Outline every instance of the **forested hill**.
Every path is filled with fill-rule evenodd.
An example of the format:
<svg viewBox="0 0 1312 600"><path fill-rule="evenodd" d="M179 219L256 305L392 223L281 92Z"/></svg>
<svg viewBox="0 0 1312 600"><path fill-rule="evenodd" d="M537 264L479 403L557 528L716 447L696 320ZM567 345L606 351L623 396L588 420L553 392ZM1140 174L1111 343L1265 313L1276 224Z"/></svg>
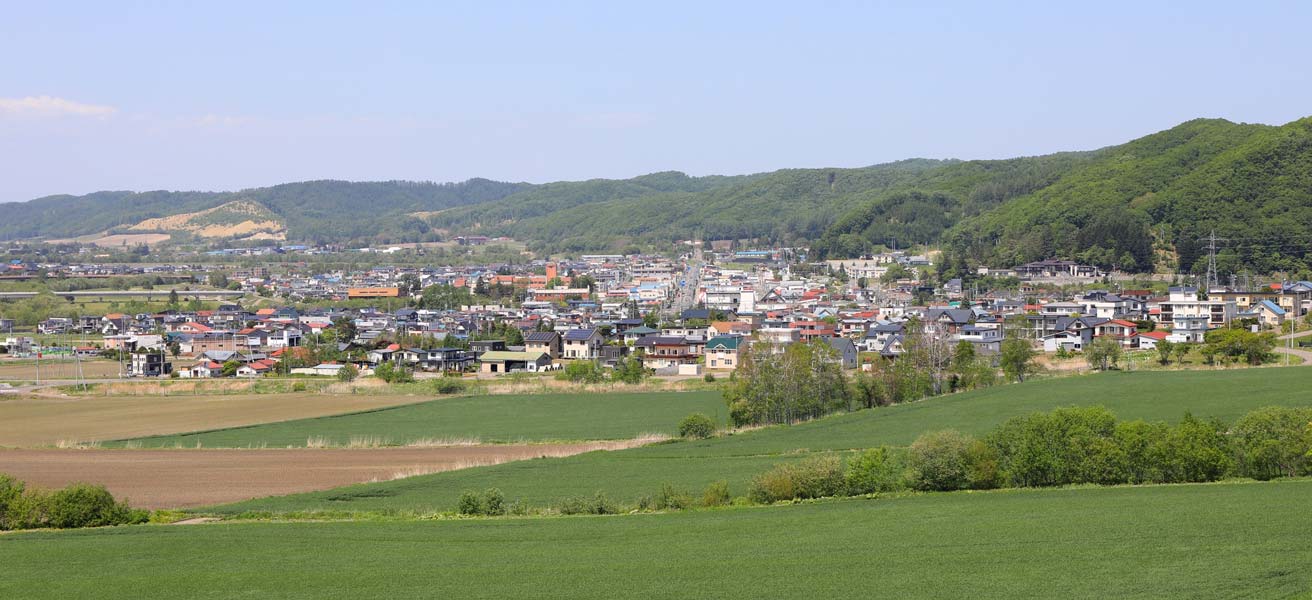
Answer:
<svg viewBox="0 0 1312 600"><path fill-rule="evenodd" d="M679 173L663 173L622 181L599 180L577 183L560 183L534 187L497 201L444 212L429 219L435 227L456 231L476 230L531 241L543 249L574 251L686 239L730 239L759 238L770 242L802 244L819 236L841 213L881 192L916 181L952 162L916 159L857 169L824 169L784 170L750 176L693 178Z"/></svg>
<svg viewBox="0 0 1312 600"><path fill-rule="evenodd" d="M433 234L422 219L428 213L466 205L497 200L532 186L525 184L473 179L460 183L437 183L398 181L378 182L311 181L231 192L98 192L81 196L50 196L22 203L0 203L0 240L68 238L108 231L125 230L146 220L201 211L237 201L252 202L265 208L286 227L288 239L312 242L339 242L375 239L386 241L414 241Z"/></svg>
<svg viewBox="0 0 1312 600"><path fill-rule="evenodd" d="M886 194L843 215L814 245L821 256L855 256L893 234L907 235L909 224L939 219L944 228L923 227L923 241L941 240L955 271L965 272L978 263L1004 267L1055 256L1126 270L1198 272L1206 268L1203 238L1214 230L1224 240L1217 258L1220 274L1284 272L1302 277L1312 272L1312 117L1279 126L1237 124L1222 120L1196 120L1124 144L1078 155L1055 155L1006 161L975 161L944 167L938 175L965 170L985 170L988 174L962 188L929 181Z"/></svg>
<svg viewBox="0 0 1312 600"><path fill-rule="evenodd" d="M1095 150L1001 160L945 161L915 159L863 168L783 170L755 176L695 179L676 174L650 176L669 183L660 189L641 189L640 180L554 184L527 189L500 200L446 211L429 219L435 227L457 231L479 231L531 241L538 249L580 251L699 237L705 239L756 239L763 244L809 244L817 257L854 257L891 245L942 244L959 272L979 264L1006 266L1057 256L1133 271L1201 269L1202 237L1213 230L1226 240L1218 260L1222 275L1238 271L1308 273L1312 267L1312 117L1280 126L1238 124L1216 119L1198 119L1119 145Z"/></svg>
<svg viewBox="0 0 1312 600"><path fill-rule="evenodd" d="M888 245L943 244L957 270L979 263L1002 266L1057 256L1136 271L1200 269L1201 238L1212 230L1228 240L1218 258L1222 271L1308 271L1312 252L1312 117L1279 126L1237 124L1222 120L1196 120L1120 145L1096 150L1001 160L910 160L852 169L791 169L756 175L692 177L673 171L620 180L596 180L530 185L474 179L460 184L308 182L228 193L162 192L103 192L80 197L60 196L0 206L0 239L69 237L141 225L146 219L196 212L239 201L260 205L285 225L287 240L344 243L430 240L467 234L508 235L543 251L616 250L683 239L755 239L762 244L810 245L819 257L854 257Z"/></svg>

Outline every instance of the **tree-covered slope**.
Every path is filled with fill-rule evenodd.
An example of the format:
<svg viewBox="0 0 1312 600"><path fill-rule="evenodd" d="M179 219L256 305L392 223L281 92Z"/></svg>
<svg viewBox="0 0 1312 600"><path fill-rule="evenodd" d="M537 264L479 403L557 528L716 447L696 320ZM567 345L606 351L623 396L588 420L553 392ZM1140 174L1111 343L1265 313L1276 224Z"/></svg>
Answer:
<svg viewBox="0 0 1312 600"><path fill-rule="evenodd" d="M324 242L377 239L397 242L428 234L428 226L412 213L440 210L499 199L530 186L522 184L473 179L462 183L309 181L233 192L99 192L82 196L52 196L27 202L1 205L5 218L0 220L0 240L34 238L65 238L130 227L146 220L205 210L239 200L253 202L267 209L287 226L289 239Z"/></svg>
<svg viewBox="0 0 1312 600"><path fill-rule="evenodd" d="M1125 144L1097 151L1095 160L1074 168L1049 185L956 225L947 235L950 246L986 263L1009 265L1055 256L1073 258L1109 267L1144 270L1154 267L1153 241L1169 247L1196 234L1200 225L1205 228L1213 225L1180 217L1185 213L1162 210L1161 206L1200 206L1227 202L1249 184L1246 176L1215 188L1209 198L1194 197L1187 182L1237 156L1250 154L1242 149L1254 140L1265 138L1286 128L1236 124L1221 120L1196 120Z"/></svg>
<svg viewBox="0 0 1312 600"><path fill-rule="evenodd" d="M620 180L596 180L528 185L476 179L457 184L315 181L226 193L174 192L100 192L83 196L57 196L3 206L0 239L63 238L129 227L148 219L201 211L239 200L263 205L286 227L288 240L318 242L418 241L467 234L508 235L546 251L614 250L686 239L757 239L766 244L809 245L819 257L855 257L883 246L943 243L958 267L972 263L1007 266L1054 256L1134 271L1202 269L1203 236L1213 230L1226 240L1218 261L1223 275L1237 271L1312 273L1312 117L1277 127L1199 119L1119 145L1096 150L1000 160L963 161L914 159L854 169L790 169L755 175L693 177L673 171Z"/></svg>
<svg viewBox="0 0 1312 600"><path fill-rule="evenodd" d="M687 185L644 190L637 187L643 178L624 181L595 181L578 184L551 184L524 191L496 202L443 213L431 219L436 227L482 231L536 242L539 247L550 250L578 250L615 248L630 242L660 242L700 237L706 239L762 238L781 243L801 243L819 236L839 214L877 193L910 182L952 162L916 159L856 169L791 169L743 177L689 178L681 174L660 174L667 178L685 180Z"/></svg>

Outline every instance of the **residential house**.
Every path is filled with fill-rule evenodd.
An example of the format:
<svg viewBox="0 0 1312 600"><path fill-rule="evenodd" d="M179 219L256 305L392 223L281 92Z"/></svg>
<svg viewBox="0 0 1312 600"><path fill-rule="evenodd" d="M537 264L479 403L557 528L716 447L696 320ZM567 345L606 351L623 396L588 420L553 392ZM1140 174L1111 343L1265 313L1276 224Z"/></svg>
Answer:
<svg viewBox="0 0 1312 600"><path fill-rule="evenodd" d="M1061 330L1041 338L1045 352L1056 352L1062 349L1069 351L1080 351L1092 343L1094 328L1087 328Z"/></svg>
<svg viewBox="0 0 1312 600"><path fill-rule="evenodd" d="M843 369L856 369L858 362L858 352L856 347L851 339L843 337L829 337L821 339L836 351L838 359Z"/></svg>
<svg viewBox="0 0 1312 600"><path fill-rule="evenodd" d="M259 360L248 363L238 368L235 374L239 377L251 378L265 375L273 371L275 365L272 361L264 360Z"/></svg>
<svg viewBox="0 0 1312 600"><path fill-rule="evenodd" d="M1173 314L1171 332L1166 339L1174 343L1201 343L1205 341L1205 335L1211 327L1209 326L1210 318L1207 314L1185 314L1177 312Z"/></svg>
<svg viewBox="0 0 1312 600"><path fill-rule="evenodd" d="M660 330L643 325L631 328L627 330L623 333L623 340L625 344L631 346L644 337L655 334L661 334Z"/></svg>
<svg viewBox="0 0 1312 600"><path fill-rule="evenodd" d="M1094 326L1095 330L1095 337L1108 337L1118 340L1123 346L1130 347L1134 347L1137 331L1137 327L1135 323L1121 319L1113 319L1101 323Z"/></svg>
<svg viewBox="0 0 1312 600"><path fill-rule="evenodd" d="M461 371L467 366L473 364L475 358L463 349L451 347L429 349L413 348L405 350L402 354L402 360L408 364L426 370L451 371L449 370Z"/></svg>
<svg viewBox="0 0 1312 600"><path fill-rule="evenodd" d="M551 357L544 352L533 352L490 351L482 353L479 359L481 373L508 373L524 371L535 372L549 369L553 365Z"/></svg>
<svg viewBox="0 0 1312 600"><path fill-rule="evenodd" d="M543 352L553 359L560 357L562 349L561 335L553 331L547 332L530 332L524 336L525 347L525 351L530 352Z"/></svg>
<svg viewBox="0 0 1312 600"><path fill-rule="evenodd" d="M737 368L740 362L740 355L746 343L746 338L739 336L729 336L723 335L711 338L706 344L704 351L706 368L710 370L733 370Z"/></svg>
<svg viewBox="0 0 1312 600"><path fill-rule="evenodd" d="M977 353L1000 353L1001 344L1004 339L1000 328L972 325L968 325L961 328L955 337L959 341L964 341L973 344Z"/></svg>
<svg viewBox="0 0 1312 600"><path fill-rule="evenodd" d="M945 308L927 308L922 322L926 333L933 335L949 336L957 334L960 329L968 325L975 320L975 313L969 309Z"/></svg>
<svg viewBox="0 0 1312 600"><path fill-rule="evenodd" d="M1236 314L1236 318L1243 319L1251 318L1256 320L1261 327L1268 328L1277 328L1281 327L1288 314L1286 310L1280 306L1274 301L1269 299L1263 299L1250 308Z"/></svg>
<svg viewBox="0 0 1312 600"><path fill-rule="evenodd" d="M507 351L507 346L504 340L478 340L469 342L470 351L477 358L484 353L488 352Z"/></svg>
<svg viewBox="0 0 1312 600"><path fill-rule="evenodd" d="M1179 315L1190 317L1205 316L1207 324L1212 327L1222 327L1227 325L1234 319L1237 309L1235 301L1221 298L1210 299L1199 299L1197 287L1170 287L1168 299L1159 304L1160 311L1159 318L1159 323L1174 323Z"/></svg>
<svg viewBox="0 0 1312 600"><path fill-rule="evenodd" d="M644 366L658 370L673 367L684 364L698 364L699 355L690 347L688 338L680 336L650 335L639 340L635 345L635 349L641 352Z"/></svg>
<svg viewBox="0 0 1312 600"><path fill-rule="evenodd" d="M593 360L598 357L600 348L604 343L604 339L598 330L594 328L576 329L567 330L563 336L562 355L565 359L582 360Z"/></svg>
<svg viewBox="0 0 1312 600"><path fill-rule="evenodd" d="M1156 349L1157 345L1163 341L1165 341L1169 334L1163 331L1151 331L1149 332L1140 332L1135 334L1132 339L1132 347L1144 350L1151 350Z"/></svg>
<svg viewBox="0 0 1312 600"><path fill-rule="evenodd" d="M189 368L184 370L180 371L180 377L187 378L214 378L222 376L222 364L208 360L202 360Z"/></svg>
<svg viewBox="0 0 1312 600"><path fill-rule="evenodd" d="M172 372L172 363L167 361L163 353L157 352L144 352L140 353L132 353L129 368L129 374L133 376L152 377L167 375Z"/></svg>

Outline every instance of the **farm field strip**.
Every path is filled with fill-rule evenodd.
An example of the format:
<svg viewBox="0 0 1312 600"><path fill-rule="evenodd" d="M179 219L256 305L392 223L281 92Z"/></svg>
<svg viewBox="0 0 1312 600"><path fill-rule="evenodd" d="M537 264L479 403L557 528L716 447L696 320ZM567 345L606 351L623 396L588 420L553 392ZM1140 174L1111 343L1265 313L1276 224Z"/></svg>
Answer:
<svg viewBox="0 0 1312 600"><path fill-rule="evenodd" d="M308 445L347 446L353 438L366 437L381 440L383 445L401 445L432 439L468 439L488 443L512 443L530 441L572 441L628 439L647 433L675 434L678 420L692 412L725 415L726 409L719 391L634 393L620 391L616 393L488 395L453 397L414 404L368 411L211 431L143 438L116 442L109 446L172 447L239 448L248 447L303 447Z"/></svg>
<svg viewBox="0 0 1312 600"><path fill-rule="evenodd" d="M227 394L170 396L47 396L21 395L16 397L0 396L0 447L53 446L62 442L88 442L264 423L358 411L424 401L427 397L407 395L337 394L307 393L280 394Z"/></svg>
<svg viewBox="0 0 1312 600"><path fill-rule="evenodd" d="M655 493L667 482L697 494L711 482L727 481L733 495L743 495L751 478L778 463L800 459L817 452L838 452L887 444L905 446L925 431L952 428L974 434L983 433L1011 417L1062 406L1103 404L1122 418L1176 422L1188 411L1197 416L1232 420L1253 409L1269 405L1305 406L1312 404L1312 395L1304 392L1309 375L1303 369L1262 369L1241 371L1112 373L1037 381L929 399L920 402L838 415L789 427L776 427L702 441L652 445L623 451L483 467L317 493L262 499L203 509L228 514L249 510L282 512L321 510L328 511L451 510L462 490L498 487L511 499L541 506L602 491L616 501L630 502Z"/></svg>
<svg viewBox="0 0 1312 600"><path fill-rule="evenodd" d="M369 598L385 588L388 598L642 598L665 597L755 598L765 588L774 597L818 598L864 596L907 598L1045 597L1100 598L1298 597L1312 588L1312 520L1307 519L1312 481L968 492L627 516L309 523L224 523L189 526L152 526L0 535L7 576L0 578L0 597L136 599L146 589L153 598ZM61 577L49 577L51 565L60 565Z"/></svg>
<svg viewBox="0 0 1312 600"><path fill-rule="evenodd" d="M41 380L77 380L77 364L70 358L55 357L40 360L40 373ZM0 361L0 381L33 381L37 379L38 367L35 360L23 360L21 361ZM86 379L94 379L116 377L120 374L120 364L115 361L97 359L81 360L82 377Z"/></svg>
<svg viewBox="0 0 1312 600"><path fill-rule="evenodd" d="M103 484L118 497L126 498L134 507L153 509L184 508L267 496L327 489L355 483L396 478L544 457L558 457L593 451L626 448L639 441L618 441L572 444L469 446L425 448L212 450L0 449L0 471L41 488L55 489L77 481Z"/></svg>

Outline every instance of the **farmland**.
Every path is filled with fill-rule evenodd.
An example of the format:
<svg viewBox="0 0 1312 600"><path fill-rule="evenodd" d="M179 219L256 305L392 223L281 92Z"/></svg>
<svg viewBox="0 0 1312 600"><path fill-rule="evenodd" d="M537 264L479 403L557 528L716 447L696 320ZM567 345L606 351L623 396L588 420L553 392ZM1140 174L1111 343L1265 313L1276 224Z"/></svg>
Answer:
<svg viewBox="0 0 1312 600"><path fill-rule="evenodd" d="M842 597L864 595L905 598L980 597L1161 598L1298 596L1312 586L1312 521L1306 518L1312 481L951 493L870 500L860 499L757 508L737 508L650 515L442 521L373 521L326 523L249 523L140 527L0 535L7 576L0 578L0 597L136 599L146 589L153 598L212 598L246 596L289 598L367 598L385 591L388 598L541 598L762 597ZM60 566L60 577L50 577L51 564Z"/></svg>
<svg viewBox="0 0 1312 600"><path fill-rule="evenodd" d="M133 506L150 509L183 508L282 494L325 489L355 483L381 480L547 456L558 457L601 449L623 448L632 441L569 444L423 447L354 449L261 449L239 450L189 449L181 450L27 449L0 450L0 471L47 490L78 482L92 481L106 486L116 496L129 499Z"/></svg>
<svg viewBox="0 0 1312 600"><path fill-rule="evenodd" d="M302 447L312 440L319 446L346 446L352 438L367 437L379 440L381 445L405 445L417 441L437 439L477 440L486 443L628 439L644 433L674 434L678 420L691 412L725 415L724 403L717 391L692 392L640 393L615 392L488 395L457 397L359 413L314 418L229 429L137 439L127 443L141 447L202 446L206 448Z"/></svg>
<svg viewBox="0 0 1312 600"><path fill-rule="evenodd" d="M820 452L842 451L885 444L906 445L925 431L950 428L979 434L1011 417L1062 406L1103 405L1125 419L1176 421L1188 411L1197 416L1232 420L1253 409L1272 404L1299 406L1312 404L1312 397L1303 392L1308 373L1301 369L1252 369L1248 370L1114 373L1045 380L980 390L896 406L855 412L789 427L778 427L696 442L680 442L606 453L592 453L561 459L512 463L295 496L269 498L215 508L217 512L232 514L245 511L450 511L462 490L498 487L509 497L535 505L549 505L568 497L586 496L602 490L613 499L629 502L654 493L666 482L697 492L713 481L727 480L734 495L742 495L750 478L774 464Z"/></svg>
<svg viewBox="0 0 1312 600"><path fill-rule="evenodd" d="M39 379L46 380L75 380L78 376L78 366L70 357L59 357L40 360L39 366L35 360L7 360L0 363L0 381L11 380L31 381ZM100 359L81 360L81 375L87 379L118 377L120 373L120 364L115 361Z"/></svg>
<svg viewBox="0 0 1312 600"><path fill-rule="evenodd" d="M273 395L267 394L240 393L211 395L153 396L58 396L54 395L0 396L0 447L52 446L62 441L84 442L191 431L228 426L237 426L365 410L421 401L424 397L411 395L290 393Z"/></svg>

